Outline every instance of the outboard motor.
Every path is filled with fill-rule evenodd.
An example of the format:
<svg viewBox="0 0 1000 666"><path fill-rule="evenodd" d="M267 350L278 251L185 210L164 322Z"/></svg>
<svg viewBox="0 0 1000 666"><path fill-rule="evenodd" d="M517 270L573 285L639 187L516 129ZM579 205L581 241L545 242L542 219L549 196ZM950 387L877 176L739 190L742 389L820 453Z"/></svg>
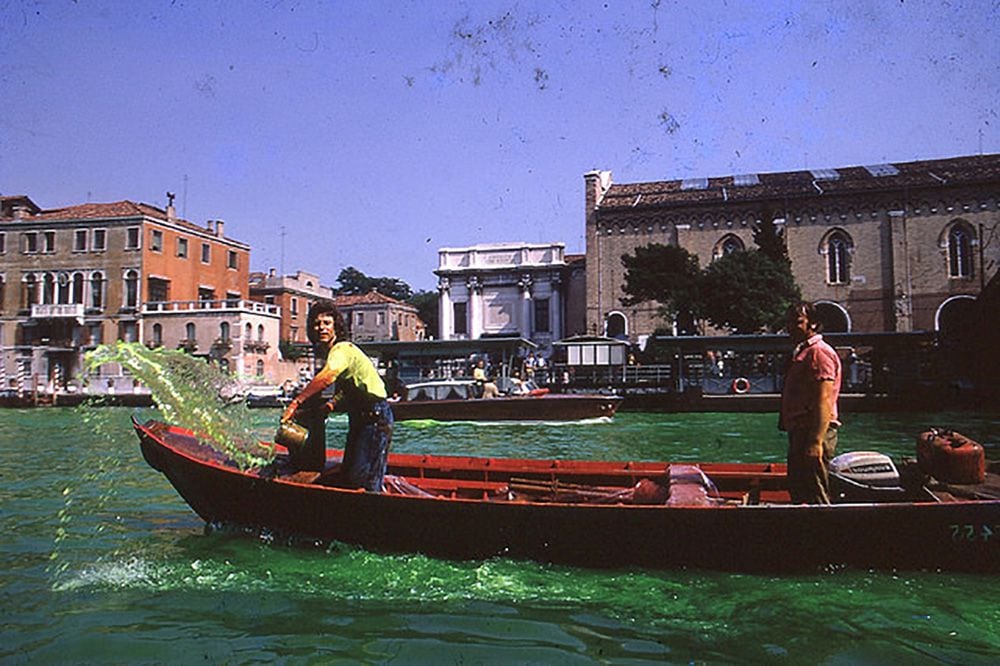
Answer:
<svg viewBox="0 0 1000 666"><path fill-rule="evenodd" d="M831 502L837 503L897 501L906 500L907 493L900 483L900 474L890 457L882 453L865 451L843 453L830 460L829 471Z"/></svg>

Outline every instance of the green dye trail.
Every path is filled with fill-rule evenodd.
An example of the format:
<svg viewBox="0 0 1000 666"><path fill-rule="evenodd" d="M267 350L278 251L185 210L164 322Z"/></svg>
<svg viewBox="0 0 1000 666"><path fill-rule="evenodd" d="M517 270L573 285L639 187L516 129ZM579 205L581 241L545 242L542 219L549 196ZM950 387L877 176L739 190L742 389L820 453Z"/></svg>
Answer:
<svg viewBox="0 0 1000 666"><path fill-rule="evenodd" d="M85 365L91 373L107 363L118 363L151 391L153 401L167 422L193 431L205 442L230 458L242 469L264 466L274 458L273 449L261 443L255 433L249 411L241 397L238 379L214 365L181 351L161 348L149 349L140 344L119 341L111 345L102 345L86 354Z"/></svg>

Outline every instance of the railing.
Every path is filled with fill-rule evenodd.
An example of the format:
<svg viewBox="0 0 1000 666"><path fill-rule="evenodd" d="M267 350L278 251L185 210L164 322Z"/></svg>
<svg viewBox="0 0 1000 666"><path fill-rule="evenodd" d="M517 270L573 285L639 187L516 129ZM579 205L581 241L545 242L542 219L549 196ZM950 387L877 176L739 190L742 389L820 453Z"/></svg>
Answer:
<svg viewBox="0 0 1000 666"><path fill-rule="evenodd" d="M31 307L31 317L36 319L55 318L83 318L85 309L84 304L33 304Z"/></svg>
<svg viewBox="0 0 1000 666"><path fill-rule="evenodd" d="M232 312L241 311L276 316L280 316L280 306L251 300L231 299L223 299L221 300L153 301L145 302L142 307L143 314L168 313L175 312L224 311Z"/></svg>

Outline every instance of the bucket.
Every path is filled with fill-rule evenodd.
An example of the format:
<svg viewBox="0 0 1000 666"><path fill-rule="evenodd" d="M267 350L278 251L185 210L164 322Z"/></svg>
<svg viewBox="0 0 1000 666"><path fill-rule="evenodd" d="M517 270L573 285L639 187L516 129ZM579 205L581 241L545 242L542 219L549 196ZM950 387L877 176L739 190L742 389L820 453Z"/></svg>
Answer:
<svg viewBox="0 0 1000 666"><path fill-rule="evenodd" d="M293 421L282 421L279 426L274 439L276 443L285 447L290 450L301 448L304 444L308 436L308 430L303 426Z"/></svg>

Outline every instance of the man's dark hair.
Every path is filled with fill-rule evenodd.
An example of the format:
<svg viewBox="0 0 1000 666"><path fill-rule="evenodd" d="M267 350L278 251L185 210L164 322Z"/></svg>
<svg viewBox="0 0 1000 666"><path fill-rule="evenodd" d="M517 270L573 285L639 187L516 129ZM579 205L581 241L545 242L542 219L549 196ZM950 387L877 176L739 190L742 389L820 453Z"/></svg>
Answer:
<svg viewBox="0 0 1000 666"><path fill-rule="evenodd" d="M822 332L823 326L822 321L819 319L817 311L813 303L806 301L800 301L788 307L786 314L786 321L793 313L796 317L801 314L806 316L814 332L818 333Z"/></svg>
<svg viewBox="0 0 1000 666"><path fill-rule="evenodd" d="M320 299L311 305L307 317L307 335L310 342L314 344L318 342L315 330L316 319L321 315L331 315L334 320L334 327L337 341L349 340L350 336L343 316L332 301L325 299Z"/></svg>

